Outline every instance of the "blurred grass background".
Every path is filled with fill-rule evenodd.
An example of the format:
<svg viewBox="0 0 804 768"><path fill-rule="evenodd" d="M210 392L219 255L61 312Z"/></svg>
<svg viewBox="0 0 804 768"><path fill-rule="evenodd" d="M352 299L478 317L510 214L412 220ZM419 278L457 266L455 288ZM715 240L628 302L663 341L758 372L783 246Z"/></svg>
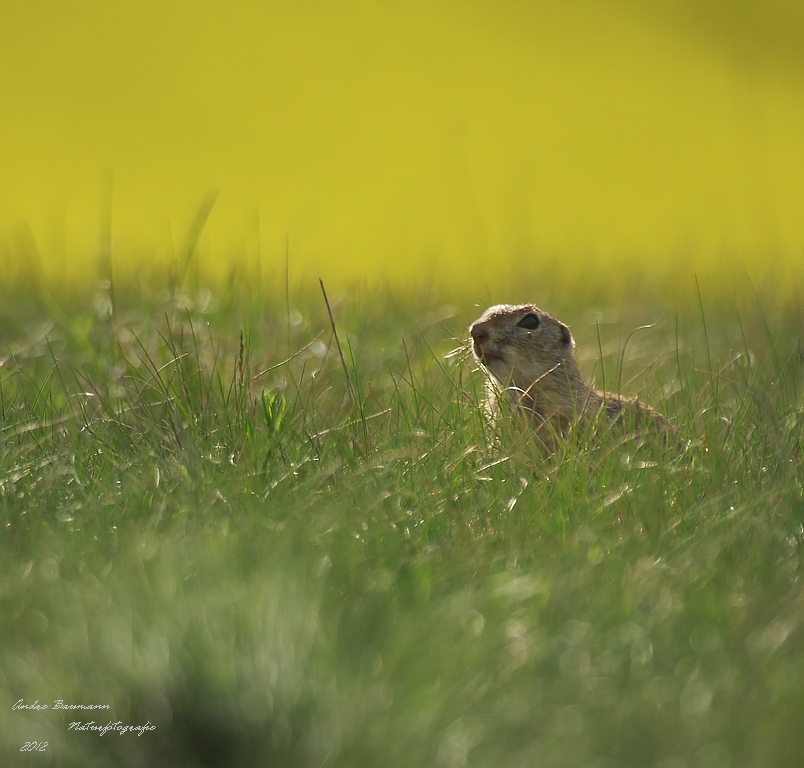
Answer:
<svg viewBox="0 0 804 768"><path fill-rule="evenodd" d="M640 2L636 0L501 3L401 0L342 2L121 2L33 0L23 4L4 3L0 13L0 246L6 279L33 270L60 285L94 274L99 251L109 246L120 276L177 259L203 201L217 194L197 255L218 278L237 265L259 266L266 283L283 272L288 240L292 281L322 276L332 284L366 276L400 282L437 280L468 291L508 285L548 258L581 283L611 267L665 280L670 275L717 275L737 263L756 279L799 263L804 237L804 9L796 0Z"/></svg>
<svg viewBox="0 0 804 768"><path fill-rule="evenodd" d="M804 533L802 314L755 302L749 312L705 296L673 314L637 293L624 304L588 305L569 297L555 297L577 340L583 374L640 396L667 414L686 445L670 452L627 435L578 436L547 457L510 413L492 429L485 419L483 380L467 353L453 354L479 310L377 289L330 294L347 365L341 363L321 294L293 295L290 304L257 290L117 292L105 283L79 305L34 289L4 297L0 321L5 350L0 364L0 761L5 766L109 767L306 766L515 766L545 768L799 768L803 746L804 616L800 549ZM141 737L71 732L74 720L156 726ZM109 712L12 711L17 700L110 705ZM41 754L19 752L29 740L49 743ZM630 337L635 326L664 320Z"/></svg>

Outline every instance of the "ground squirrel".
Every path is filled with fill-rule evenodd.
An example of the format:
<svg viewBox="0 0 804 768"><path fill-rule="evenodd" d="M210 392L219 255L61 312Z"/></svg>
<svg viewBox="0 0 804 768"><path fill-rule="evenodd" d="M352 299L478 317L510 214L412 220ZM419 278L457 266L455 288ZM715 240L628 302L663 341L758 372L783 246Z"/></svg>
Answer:
<svg viewBox="0 0 804 768"><path fill-rule="evenodd" d="M647 431L665 435L675 431L660 413L636 399L630 399L597 390L587 385L579 373L574 354L575 343L569 328L551 315L533 305L494 305L469 327L473 351L478 360L493 376L499 388L503 388L512 407L527 412L540 439L549 447L555 447L555 435L566 436L571 426L577 422L625 423L640 432Z"/></svg>

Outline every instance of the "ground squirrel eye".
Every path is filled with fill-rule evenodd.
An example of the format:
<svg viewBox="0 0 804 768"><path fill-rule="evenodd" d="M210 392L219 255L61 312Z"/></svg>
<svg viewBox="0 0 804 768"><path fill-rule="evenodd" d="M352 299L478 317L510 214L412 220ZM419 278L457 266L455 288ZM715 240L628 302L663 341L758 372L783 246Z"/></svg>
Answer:
<svg viewBox="0 0 804 768"><path fill-rule="evenodd" d="M519 321L518 326L519 327L529 330L535 330L539 325L539 317L535 314L528 314Z"/></svg>

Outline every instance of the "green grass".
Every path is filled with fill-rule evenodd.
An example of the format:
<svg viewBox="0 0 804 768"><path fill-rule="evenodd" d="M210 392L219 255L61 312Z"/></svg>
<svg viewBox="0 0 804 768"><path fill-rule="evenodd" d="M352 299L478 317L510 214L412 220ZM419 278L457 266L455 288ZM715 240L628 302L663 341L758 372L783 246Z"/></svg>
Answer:
<svg viewBox="0 0 804 768"><path fill-rule="evenodd" d="M44 293L3 301L0 460L0 747L3 765L112 766L551 766L699 768L800 765L804 747L804 618L800 550L804 530L802 361L797 341L804 315L790 303L765 315L757 303L737 315L731 297L698 298L693 286L686 304L660 308L639 301L604 311L566 301L543 304L573 325L584 374L641 397L665 413L688 443L680 452L612 437L571 442L546 458L511 416L492 430L482 417L483 381L466 354L448 357L480 310L465 297L451 310L435 299L404 299L388 290L331 300L349 378L345 376L321 294L298 295L291 303L228 292L182 301L158 294L99 292L78 302ZM106 713L23 712L11 710L17 700L111 705ZM141 736L70 731L74 720L157 726ZM18 751L31 740L49 742L42 754ZM622 350L632 329L659 319L659 326L635 334Z"/></svg>

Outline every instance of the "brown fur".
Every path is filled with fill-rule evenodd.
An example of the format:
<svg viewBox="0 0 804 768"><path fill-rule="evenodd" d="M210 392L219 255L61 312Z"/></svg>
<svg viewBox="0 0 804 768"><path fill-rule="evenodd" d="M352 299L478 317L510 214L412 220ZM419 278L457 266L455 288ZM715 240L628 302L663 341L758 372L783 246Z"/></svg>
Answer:
<svg viewBox="0 0 804 768"><path fill-rule="evenodd" d="M525 410L529 415L538 436L549 447L554 447L556 435L566 436L572 425L580 422L592 425L598 420L604 423L633 423L638 431L652 431L663 435L675 431L662 415L637 399L630 399L597 390L587 385L579 373L574 353L574 340L568 327L550 314L530 304L522 305L498 305L490 308L469 328L474 355L490 374L499 389L503 389L512 408ZM537 328L520 327L519 323L533 324L536 317Z"/></svg>

